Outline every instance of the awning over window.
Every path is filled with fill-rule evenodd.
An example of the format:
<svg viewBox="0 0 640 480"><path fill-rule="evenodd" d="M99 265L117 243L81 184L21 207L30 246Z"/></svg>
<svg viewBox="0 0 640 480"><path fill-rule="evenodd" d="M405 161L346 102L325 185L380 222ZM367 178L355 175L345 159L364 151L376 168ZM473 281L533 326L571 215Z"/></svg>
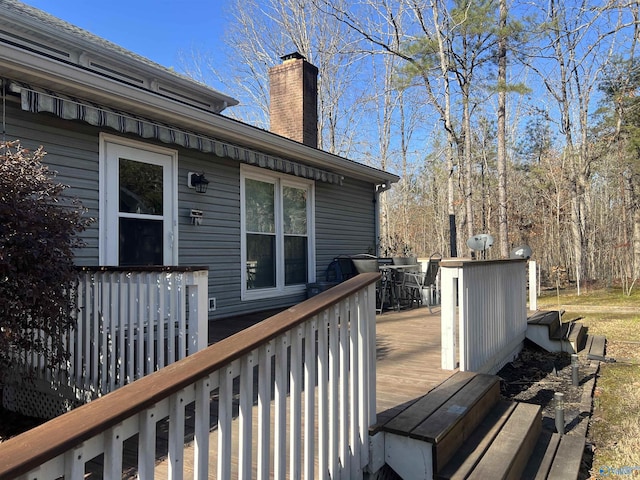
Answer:
<svg viewBox="0 0 640 480"><path fill-rule="evenodd" d="M156 122L134 115L76 99L50 91L38 89L24 84L11 83L12 90L20 93L22 109L34 113L47 112L68 120L80 120L99 127L107 127L123 133L137 134L141 137L155 139L165 143L173 144L207 153L213 153L220 157L227 157L241 162L308 179L335 184L342 184L343 176L263 153L192 132Z"/></svg>

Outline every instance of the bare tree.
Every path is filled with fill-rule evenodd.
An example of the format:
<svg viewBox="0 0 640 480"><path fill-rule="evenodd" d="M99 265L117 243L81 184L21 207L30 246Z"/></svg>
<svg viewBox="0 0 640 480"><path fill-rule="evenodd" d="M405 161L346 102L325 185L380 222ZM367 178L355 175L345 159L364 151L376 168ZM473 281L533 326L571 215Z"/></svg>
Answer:
<svg viewBox="0 0 640 480"><path fill-rule="evenodd" d="M546 60L531 65L539 75L547 92L556 104L559 128L564 138L563 156L571 193L571 230L573 265L575 278L579 293L582 279L591 273L586 270L585 253L588 249L588 228L590 184L593 162L597 159L592 153L589 140L590 114L593 104L591 100L605 65L610 61L617 46L617 35L625 26L623 11L612 9L614 1L603 5L590 4L587 0L569 3L550 0L547 10L543 10L546 22L542 23L544 38L549 40L543 44L537 54ZM553 65L553 74L549 73L549 65Z"/></svg>
<svg viewBox="0 0 640 480"><path fill-rule="evenodd" d="M507 22L508 12L506 0L499 0L499 21L498 44L497 58L498 64L498 101L497 124L497 147L498 191L498 209L499 243L500 253L503 258L508 258L509 254L508 224L507 207L507 176L506 125L507 69Z"/></svg>
<svg viewBox="0 0 640 480"><path fill-rule="evenodd" d="M269 128L269 90L268 69L280 62L279 57L297 50L319 69L319 147L333 153L349 156L359 149L358 127L362 122L362 108L355 108L367 86L359 83L362 56L357 41L350 30L330 17L320 14L312 3L301 0L272 0L265 2L254 0L236 0L232 9L234 21L230 23L225 39L229 51L228 56L234 60L221 65L214 62L213 56L201 50L183 54L181 68L189 75L201 81L212 79L224 86L226 91L240 100L240 105L228 111L230 116L265 129Z"/></svg>

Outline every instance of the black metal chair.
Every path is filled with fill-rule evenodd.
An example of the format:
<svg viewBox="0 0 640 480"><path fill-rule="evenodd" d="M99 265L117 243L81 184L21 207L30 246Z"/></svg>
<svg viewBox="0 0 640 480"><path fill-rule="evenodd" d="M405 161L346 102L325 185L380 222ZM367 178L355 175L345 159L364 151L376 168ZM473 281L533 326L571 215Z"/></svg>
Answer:
<svg viewBox="0 0 640 480"><path fill-rule="evenodd" d="M414 273L406 272L403 276L403 284L402 288L409 294L411 301L420 305L425 303L432 314L432 306L439 303L438 273L439 273L440 262L442 259L442 254L436 253L431 255L424 270L424 273Z"/></svg>

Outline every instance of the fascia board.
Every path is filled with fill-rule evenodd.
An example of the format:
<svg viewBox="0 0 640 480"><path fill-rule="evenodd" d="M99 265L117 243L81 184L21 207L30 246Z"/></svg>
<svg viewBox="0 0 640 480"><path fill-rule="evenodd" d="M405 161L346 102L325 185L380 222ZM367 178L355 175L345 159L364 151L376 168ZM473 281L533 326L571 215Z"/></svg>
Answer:
<svg viewBox="0 0 640 480"><path fill-rule="evenodd" d="M76 66L53 60L13 46L0 44L0 74L27 82L36 82L58 92L92 101L158 121L210 136L225 141L309 164L318 168L329 169L339 174L374 183L394 183L400 180L398 176L302 144L235 120L198 109L159 95L94 73Z"/></svg>

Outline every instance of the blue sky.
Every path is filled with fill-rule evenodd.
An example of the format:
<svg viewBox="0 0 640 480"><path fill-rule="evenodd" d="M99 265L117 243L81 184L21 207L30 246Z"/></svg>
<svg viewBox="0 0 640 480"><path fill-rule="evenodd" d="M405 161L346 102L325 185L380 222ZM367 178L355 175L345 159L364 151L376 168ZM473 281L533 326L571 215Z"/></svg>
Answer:
<svg viewBox="0 0 640 480"><path fill-rule="evenodd" d="M211 52L216 51L216 46L221 44L225 27L231 19L228 10L229 0L110 0L106 3L93 0L22 0L27 4L40 9L167 67L173 67L180 71L179 64L180 52L194 49Z"/></svg>

